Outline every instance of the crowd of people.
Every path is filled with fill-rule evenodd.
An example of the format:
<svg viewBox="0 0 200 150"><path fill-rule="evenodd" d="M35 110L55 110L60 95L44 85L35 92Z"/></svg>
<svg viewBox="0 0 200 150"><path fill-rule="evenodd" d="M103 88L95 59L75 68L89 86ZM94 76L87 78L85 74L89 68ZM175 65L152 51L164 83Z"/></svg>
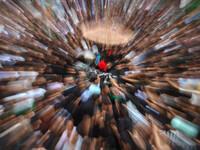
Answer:
<svg viewBox="0 0 200 150"><path fill-rule="evenodd" d="M198 149L198 142L199 136L197 124L199 120L192 113L186 112L180 112L173 108L177 105L170 105L174 107L166 107L170 104L168 98L162 102L153 102L151 97L154 97L154 101L158 100L147 83L134 83L124 80L129 78L121 76L121 79L115 78L106 73L97 72L92 74L88 77L85 72L80 70L63 78L63 83L54 82L48 85L48 91L45 95L45 101L50 101L40 109L37 105L37 111L29 113L22 117L13 118L13 116L6 122L7 118L1 126L5 127L12 124L16 126L1 133L1 145L7 149L12 149L13 145L17 149L28 149L32 148L37 149L75 150L118 149L134 150L141 149L161 149L165 150L172 149ZM187 132L175 127L178 126L188 129ZM190 123L184 119L185 117L195 124ZM160 85L159 88L161 89L167 85ZM166 93L161 95L169 98ZM195 142L190 140L190 138L195 138ZM186 142L179 142L184 139ZM166 108L169 112L165 112ZM145 84L146 89L143 89ZM162 103L167 106L162 106ZM175 116L181 116L181 118Z"/></svg>

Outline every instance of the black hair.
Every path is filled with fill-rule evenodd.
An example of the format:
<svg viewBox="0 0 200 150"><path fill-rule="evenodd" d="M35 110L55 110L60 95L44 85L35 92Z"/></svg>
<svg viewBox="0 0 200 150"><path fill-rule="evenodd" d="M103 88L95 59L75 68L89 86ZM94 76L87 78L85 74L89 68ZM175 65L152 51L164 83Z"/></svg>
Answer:
<svg viewBox="0 0 200 150"><path fill-rule="evenodd" d="M94 74L90 77L90 82L95 82L93 81L97 80L97 78L98 76Z"/></svg>
<svg viewBox="0 0 200 150"><path fill-rule="evenodd" d="M122 105L121 105L120 109L119 112L120 110L120 114L123 118L124 117L128 116L128 112L126 108Z"/></svg>
<svg viewBox="0 0 200 150"><path fill-rule="evenodd" d="M120 146L116 137L112 136L109 136L105 138L105 149L118 149Z"/></svg>
<svg viewBox="0 0 200 150"><path fill-rule="evenodd" d="M66 102L67 100L71 101L70 100L72 101L76 99L76 98L75 94L71 93L65 97Z"/></svg>
<svg viewBox="0 0 200 150"><path fill-rule="evenodd" d="M64 78L71 77L75 77L71 74L67 74L69 75L64 75L63 79Z"/></svg>
<svg viewBox="0 0 200 150"><path fill-rule="evenodd" d="M109 122L115 117L113 115L107 114L105 116L106 121L110 121Z"/></svg>
<svg viewBox="0 0 200 150"><path fill-rule="evenodd" d="M40 116L36 115L32 117L31 120L31 124L35 123L38 119L39 121L39 117Z"/></svg>
<svg viewBox="0 0 200 150"><path fill-rule="evenodd" d="M120 131L120 136L123 142L130 145L131 147L131 149L137 149L138 147L137 146L132 139L130 135L127 131L122 131L121 133Z"/></svg>
<svg viewBox="0 0 200 150"><path fill-rule="evenodd" d="M108 85L102 82L100 84L100 88L102 89L106 87Z"/></svg>

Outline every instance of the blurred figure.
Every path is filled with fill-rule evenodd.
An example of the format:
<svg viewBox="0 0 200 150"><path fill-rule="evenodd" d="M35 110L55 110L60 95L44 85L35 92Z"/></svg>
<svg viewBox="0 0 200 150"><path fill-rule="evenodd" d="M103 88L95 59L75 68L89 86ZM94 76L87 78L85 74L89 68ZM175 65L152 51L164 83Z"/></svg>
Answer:
<svg viewBox="0 0 200 150"><path fill-rule="evenodd" d="M90 78L90 80L92 83L89 88L90 95L97 94L98 96L101 92L100 85L100 79L98 75L92 75Z"/></svg>

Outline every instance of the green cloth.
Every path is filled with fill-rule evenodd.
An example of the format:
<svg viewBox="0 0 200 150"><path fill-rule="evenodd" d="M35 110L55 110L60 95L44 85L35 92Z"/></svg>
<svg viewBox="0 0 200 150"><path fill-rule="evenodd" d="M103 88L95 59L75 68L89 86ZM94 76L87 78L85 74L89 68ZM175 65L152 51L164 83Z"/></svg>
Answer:
<svg viewBox="0 0 200 150"><path fill-rule="evenodd" d="M121 97L110 94L109 95L109 99L110 97L111 101L113 101L117 100L119 102L123 102Z"/></svg>
<svg viewBox="0 0 200 150"><path fill-rule="evenodd" d="M200 1L198 0L192 0L194 1L190 1L192 2L190 3L184 8L184 12L187 14L191 12L195 9L199 7L200 5Z"/></svg>

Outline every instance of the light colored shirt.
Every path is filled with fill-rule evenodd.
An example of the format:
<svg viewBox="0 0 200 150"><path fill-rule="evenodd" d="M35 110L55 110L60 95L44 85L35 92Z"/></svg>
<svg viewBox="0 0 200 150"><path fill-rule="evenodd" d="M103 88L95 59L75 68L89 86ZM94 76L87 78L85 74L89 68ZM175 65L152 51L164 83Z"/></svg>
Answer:
<svg viewBox="0 0 200 150"><path fill-rule="evenodd" d="M72 130L72 132L70 136L65 142L62 148L62 150L75 150L75 146L77 145L72 145L71 143L76 131L76 127L74 126Z"/></svg>
<svg viewBox="0 0 200 150"><path fill-rule="evenodd" d="M100 93L101 95L100 83L97 84L99 85L92 84L90 85L89 90L91 96L95 94L99 95Z"/></svg>
<svg viewBox="0 0 200 150"><path fill-rule="evenodd" d="M75 150L81 150L81 146L83 141L83 138L79 135L78 134L78 139L76 143Z"/></svg>
<svg viewBox="0 0 200 150"><path fill-rule="evenodd" d="M83 102L85 102L90 98L91 94L90 96L90 91L89 90L85 90L82 94L81 97L82 98L81 101Z"/></svg>

